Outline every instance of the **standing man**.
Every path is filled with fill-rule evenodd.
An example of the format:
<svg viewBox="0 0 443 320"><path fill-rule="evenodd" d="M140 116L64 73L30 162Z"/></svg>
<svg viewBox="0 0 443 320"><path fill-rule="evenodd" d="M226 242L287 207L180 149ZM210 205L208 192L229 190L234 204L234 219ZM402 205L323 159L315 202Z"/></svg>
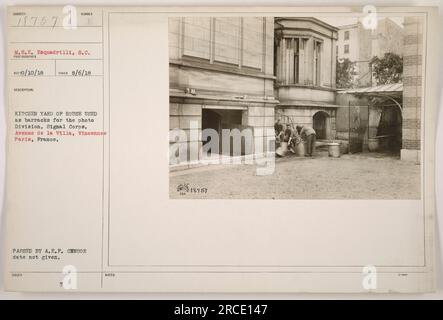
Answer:
<svg viewBox="0 0 443 320"><path fill-rule="evenodd" d="M306 126L296 126L296 128L299 134L303 140L307 142L307 148L305 156L308 157L312 157L315 152L316 133L314 129L312 127Z"/></svg>
<svg viewBox="0 0 443 320"><path fill-rule="evenodd" d="M275 133L276 140L275 138L276 149L278 147L279 147L282 140L283 132L283 126L278 118L274 125Z"/></svg>
<svg viewBox="0 0 443 320"><path fill-rule="evenodd" d="M283 125L281 123L280 119L279 119L275 122L274 127L275 131L275 135L278 136L283 130Z"/></svg>
<svg viewBox="0 0 443 320"><path fill-rule="evenodd" d="M286 128L284 132L284 141L290 143L290 139L291 139L293 135L293 131L290 124L288 124L287 123Z"/></svg>

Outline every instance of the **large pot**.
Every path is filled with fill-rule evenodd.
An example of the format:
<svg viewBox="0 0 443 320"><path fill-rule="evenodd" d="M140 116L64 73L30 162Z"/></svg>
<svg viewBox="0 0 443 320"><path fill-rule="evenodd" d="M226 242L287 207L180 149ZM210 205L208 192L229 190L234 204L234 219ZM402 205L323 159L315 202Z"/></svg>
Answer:
<svg viewBox="0 0 443 320"><path fill-rule="evenodd" d="M369 138L368 141L368 150L372 152L374 152L379 150L379 139L377 138Z"/></svg>
<svg viewBox="0 0 443 320"><path fill-rule="evenodd" d="M305 145L303 141L301 141L295 145L295 154L298 156L304 156L305 154Z"/></svg>
<svg viewBox="0 0 443 320"><path fill-rule="evenodd" d="M288 143L286 142L282 142L281 141L279 149L277 147L276 154L281 157L285 156L288 151Z"/></svg>
<svg viewBox="0 0 443 320"><path fill-rule="evenodd" d="M332 157L336 158L340 157L340 144L338 143L329 143L328 146L328 153L330 157Z"/></svg>

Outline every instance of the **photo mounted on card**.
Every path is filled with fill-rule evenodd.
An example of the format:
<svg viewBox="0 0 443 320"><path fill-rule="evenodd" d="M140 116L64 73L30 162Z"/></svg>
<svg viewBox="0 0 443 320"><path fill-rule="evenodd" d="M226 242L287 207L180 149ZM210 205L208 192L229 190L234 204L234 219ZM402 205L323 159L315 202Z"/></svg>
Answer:
<svg viewBox="0 0 443 320"><path fill-rule="evenodd" d="M438 9L429 7L360 7L127 7L49 6L9 7L7 23L8 144L7 148L5 286L13 291L198 292L427 292L435 290L435 201L434 178L436 117L438 101Z"/></svg>

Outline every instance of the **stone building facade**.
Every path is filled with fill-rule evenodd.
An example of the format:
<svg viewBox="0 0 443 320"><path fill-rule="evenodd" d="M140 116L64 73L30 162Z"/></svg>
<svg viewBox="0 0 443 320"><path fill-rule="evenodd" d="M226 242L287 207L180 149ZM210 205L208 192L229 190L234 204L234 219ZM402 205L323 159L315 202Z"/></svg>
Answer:
<svg viewBox="0 0 443 320"><path fill-rule="evenodd" d="M401 56L403 54L404 44L404 29L390 18L378 19L377 28L372 31L371 40L371 55L374 56L383 57L384 54L389 52L394 53Z"/></svg>
<svg viewBox="0 0 443 320"><path fill-rule="evenodd" d="M383 123L386 131L395 137L395 145L399 147L400 159L420 163L421 159L421 119L423 100L422 87L423 77L423 68L422 64L423 54L423 17L404 17L403 41L401 50L403 54L403 72L402 83L371 87L342 90L338 96L337 103L343 105L349 104L353 106L369 106L369 131L367 137L372 138L383 134ZM338 136L346 137L346 110L342 109L338 114L339 124L343 118L345 125L341 126L343 130L338 132ZM378 116L372 117L371 113L377 114L378 110Z"/></svg>
<svg viewBox="0 0 443 320"><path fill-rule="evenodd" d="M421 123L422 91L422 84L423 68L422 64L423 52L423 18L419 17L405 17L404 23L405 33L404 39L403 70L403 102L402 115L403 119L402 132L402 140L401 159L420 162L421 138Z"/></svg>
<svg viewBox="0 0 443 320"><path fill-rule="evenodd" d="M350 139L352 119L358 118L360 123L356 127L377 129L380 120L370 120L375 104L401 111L400 118L396 123L401 125L401 159L420 161L420 129L422 93L423 20L416 17L405 17L402 32L395 23L386 18L370 36L357 25L339 29L315 18L305 17L272 18L268 17L178 17L169 19L170 129L179 129L186 134L179 138L170 139L170 144L184 145L186 149L172 165L187 165L193 162L205 159L205 147L209 139L201 134L204 129L210 129L220 135L218 155L234 156L232 149L226 150L222 148L227 139L232 143L231 137L223 137L222 129L237 129L242 133L246 128L252 132L252 146L242 140L241 155L258 155L274 150L269 141L274 137L273 125L277 118L292 125L309 125L315 129L319 140ZM346 42L365 42L366 49L362 51L358 47L348 53L350 59L361 59L362 54L369 59L373 54L380 55L385 51L403 53L403 91L388 89L368 95L365 91L375 91L370 87L359 92L337 95L336 84L336 56L344 57L340 49ZM375 133L363 131L363 146ZM401 46L397 45L398 39L392 40L393 35L401 39ZM356 30L345 37L345 30ZM389 47L381 43L385 40L392 43ZM350 108L360 115L355 118ZM344 99L351 95L357 98Z"/></svg>
<svg viewBox="0 0 443 320"><path fill-rule="evenodd" d="M338 29L326 23L314 18L292 18L275 18L275 64L276 80L275 85L276 93L279 103L276 107L276 118L281 119L283 123L289 123L293 125L311 125L316 130L318 139L335 139L335 120L337 107L335 103L336 91L336 53L335 49Z"/></svg>
<svg viewBox="0 0 443 320"><path fill-rule="evenodd" d="M371 31L364 28L361 22L356 22L358 23L343 26L339 28L336 50L338 59L341 61L343 59L348 59L355 64L354 67L355 74L354 79L355 84L360 87L371 86L371 77L369 65L369 62L372 57L371 46Z"/></svg>
<svg viewBox="0 0 443 320"><path fill-rule="evenodd" d="M375 81L372 77L369 61L376 56L382 58L384 54L389 52L402 55L403 51L403 28L389 18L378 19L376 30L366 29L361 22L340 27L338 33L338 37L336 49L338 59L348 59L355 63L355 74L354 81L358 87L365 87L375 85Z"/></svg>
<svg viewBox="0 0 443 320"><path fill-rule="evenodd" d="M277 102L274 98L274 17L178 17L169 19L170 129L181 129L187 133L186 140L181 139L180 143L187 145L188 154L182 154L177 164L200 160L202 156L202 148L208 140L201 134L203 129L212 129L220 134L220 153L233 156L232 151L222 149L223 142L221 133L223 129L253 130L254 142L251 148L242 147L242 154L255 154L268 151L268 144L258 145L267 139L266 132L273 134L274 108ZM198 129L198 134L191 134L191 126ZM196 159L189 154L198 155Z"/></svg>

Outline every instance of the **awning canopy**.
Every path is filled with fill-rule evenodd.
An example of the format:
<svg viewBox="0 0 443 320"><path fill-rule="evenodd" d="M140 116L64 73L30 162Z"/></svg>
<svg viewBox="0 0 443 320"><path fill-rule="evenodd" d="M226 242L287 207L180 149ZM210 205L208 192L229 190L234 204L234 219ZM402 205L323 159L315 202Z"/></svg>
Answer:
<svg viewBox="0 0 443 320"><path fill-rule="evenodd" d="M352 88L340 90L337 91L338 94L358 94L367 95L369 96L373 94L378 95L386 94L391 95L401 95L403 91L403 84L401 83L396 83L394 84L389 84L370 87L358 88Z"/></svg>
<svg viewBox="0 0 443 320"><path fill-rule="evenodd" d="M386 102L390 101L392 106L398 106L402 111L402 103L403 83L397 83L395 84L389 84L376 86L372 87L358 88L352 88L338 91L337 94L353 94L359 96L364 96L370 99L370 100L373 105L386 106Z"/></svg>
<svg viewBox="0 0 443 320"><path fill-rule="evenodd" d="M285 108L292 107L311 107L330 108L337 108L342 106L334 104L323 102L314 101L300 100L291 100L289 101L282 101L275 107L287 107Z"/></svg>

